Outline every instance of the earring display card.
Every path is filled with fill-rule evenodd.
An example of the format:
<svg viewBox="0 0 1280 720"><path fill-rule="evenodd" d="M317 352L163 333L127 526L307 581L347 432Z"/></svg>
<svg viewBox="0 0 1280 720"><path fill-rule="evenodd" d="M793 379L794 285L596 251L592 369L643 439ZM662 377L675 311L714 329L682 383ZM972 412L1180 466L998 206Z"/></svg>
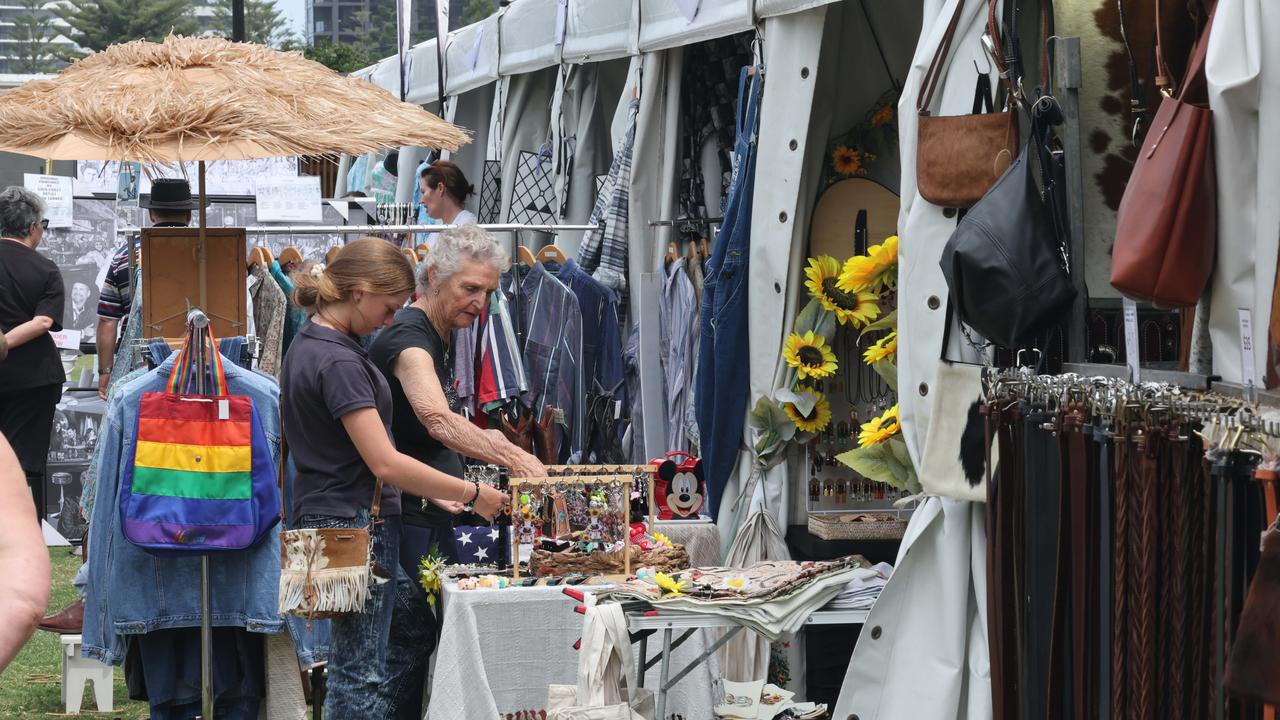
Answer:
<svg viewBox="0 0 1280 720"><path fill-rule="evenodd" d="M502 193L501 180L501 162L494 160L485 160L483 167L483 174L481 186L479 216L480 223L490 224L498 223L501 210L501 197Z"/></svg>
<svg viewBox="0 0 1280 720"><path fill-rule="evenodd" d="M536 153L523 151L519 158L510 212L510 222L520 224L540 224L544 225L559 224L556 209L557 202L551 172L551 160Z"/></svg>

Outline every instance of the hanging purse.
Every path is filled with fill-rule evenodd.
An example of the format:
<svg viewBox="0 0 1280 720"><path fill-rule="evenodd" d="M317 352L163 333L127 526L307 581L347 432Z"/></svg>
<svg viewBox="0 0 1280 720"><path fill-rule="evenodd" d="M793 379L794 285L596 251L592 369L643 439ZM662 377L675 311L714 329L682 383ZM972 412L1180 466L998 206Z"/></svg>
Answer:
<svg viewBox="0 0 1280 720"><path fill-rule="evenodd" d="M1112 257L1111 284L1125 296L1167 307L1185 307L1196 305L1210 279L1216 252L1216 177L1212 141L1212 111L1204 104L1192 103L1187 95L1205 93L1205 59L1215 10L1210 11L1209 19L1195 47L1181 89L1176 97L1163 97L1127 185L1118 213L1116 236ZM1164 66L1157 41L1157 66Z"/></svg>
<svg viewBox="0 0 1280 720"><path fill-rule="evenodd" d="M383 483L379 477L375 484L370 510L370 524L368 528L310 528L285 530L280 533L281 568L279 581L278 608L281 615L296 615L308 620L325 619L361 612L369 599L371 585L374 581L372 554L371 530L378 522ZM287 445L282 437L282 452L278 482L281 496L280 517L283 524L287 516L283 500Z"/></svg>
<svg viewBox="0 0 1280 720"><path fill-rule="evenodd" d="M1019 348L1068 312L1077 294L1064 263L1066 256L1049 207L1044 203L1033 176L1028 155L1036 153L1050 183L1048 165L1053 162L1046 151L1043 131L1034 127L1025 152L1019 156L991 190L960 221L944 249L940 262L959 321L977 330L986 339L1006 348Z"/></svg>
<svg viewBox="0 0 1280 720"><path fill-rule="evenodd" d="M994 468L998 463L998 446L987 432L986 418L981 410L984 402L983 365L946 360L954 311L949 303L946 314L941 356L931 391L934 397L919 473L922 488L925 494L976 502L987 502L987 466Z"/></svg>
<svg viewBox="0 0 1280 720"><path fill-rule="evenodd" d="M147 392L141 396L135 437L127 442L119 502L122 531L127 540L154 554L168 556L244 550L256 545L275 524L276 487L274 458L251 397L228 395L226 377L213 332L188 326L186 341L174 363L164 392ZM196 394L197 380L202 374L209 382L210 394Z"/></svg>
<svg viewBox="0 0 1280 720"><path fill-rule="evenodd" d="M917 189L924 199L940 207L968 208L978 201L1005 171L1017 154L1019 143L1018 119L1013 111L990 112L992 105L989 94L984 98L981 84L976 93L973 114L957 116L934 116L929 109L946 66L966 0L958 0L956 9L922 82L917 101L918 120L917 149ZM989 15L988 31L993 38L998 38L998 32L992 11ZM985 104L988 112L979 113ZM994 7L996 0L990 0L990 7Z"/></svg>

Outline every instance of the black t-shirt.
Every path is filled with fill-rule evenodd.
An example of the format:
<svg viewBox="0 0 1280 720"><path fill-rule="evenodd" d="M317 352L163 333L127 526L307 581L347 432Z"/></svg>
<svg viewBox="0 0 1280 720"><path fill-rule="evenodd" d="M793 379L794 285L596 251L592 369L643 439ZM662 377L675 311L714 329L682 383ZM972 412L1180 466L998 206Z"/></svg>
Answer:
<svg viewBox="0 0 1280 720"><path fill-rule="evenodd" d="M362 459L340 419L352 411L372 407L376 409L390 437L392 412L391 393L384 378L355 339L307 320L303 325L284 358L281 375L283 399L281 411L283 428L296 469L293 490L292 517L313 514L351 518L360 507L368 508L372 500L376 478ZM400 490L387 482L383 484L381 513L388 516L401 514Z"/></svg>
<svg viewBox="0 0 1280 720"><path fill-rule="evenodd" d="M0 239L0 332L7 332L37 316L47 316L53 320L52 331L61 331L64 308L64 287L62 278L55 263L24 244L9 239ZM66 378L58 351L52 337L46 333L22 345L10 349L7 359L0 363L0 392L8 392L64 382Z"/></svg>
<svg viewBox="0 0 1280 720"><path fill-rule="evenodd" d="M463 464L461 456L430 435L412 408L393 369L394 362L403 351L412 348L422 349L431 356L438 379L452 411L459 412L461 405L457 395L453 374L454 355L451 347L444 342L424 312L415 306L398 310L393 324L379 332L370 349L370 357L384 375L391 391L394 408L392 430L398 450L442 472L457 477L463 477ZM427 527L450 525L452 514L407 492L403 497L403 515L405 524Z"/></svg>

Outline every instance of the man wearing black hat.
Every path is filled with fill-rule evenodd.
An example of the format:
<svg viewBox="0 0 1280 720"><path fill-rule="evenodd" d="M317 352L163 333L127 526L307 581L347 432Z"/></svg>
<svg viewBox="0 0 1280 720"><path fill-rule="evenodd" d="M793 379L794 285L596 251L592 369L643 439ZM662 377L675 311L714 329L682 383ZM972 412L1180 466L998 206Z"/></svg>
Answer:
<svg viewBox="0 0 1280 720"><path fill-rule="evenodd" d="M133 292L128 253L130 243L126 242L116 252L110 264L99 299L97 328L96 332L99 376L99 394L104 400L112 372L118 333L123 334L132 304ZM151 224L156 227L185 227L190 225L192 211L198 209L198 201L192 197L190 185L186 180L161 178L152 181L152 194L140 196L139 206L149 209Z"/></svg>

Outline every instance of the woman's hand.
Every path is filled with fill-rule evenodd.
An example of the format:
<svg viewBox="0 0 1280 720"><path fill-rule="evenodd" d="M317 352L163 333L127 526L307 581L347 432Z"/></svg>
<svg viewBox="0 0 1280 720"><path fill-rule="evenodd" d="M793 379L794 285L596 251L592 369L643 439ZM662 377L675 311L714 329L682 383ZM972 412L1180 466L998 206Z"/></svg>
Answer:
<svg viewBox="0 0 1280 720"><path fill-rule="evenodd" d="M510 498L507 494L487 485L479 484L480 492L473 505L474 511L479 515L491 521L497 516L501 509L510 502Z"/></svg>
<svg viewBox="0 0 1280 720"><path fill-rule="evenodd" d="M462 513L465 509L465 504L459 501L443 500L432 498L427 498L429 502L446 511L456 515Z"/></svg>
<svg viewBox="0 0 1280 720"><path fill-rule="evenodd" d="M550 476L547 468L534 456L521 450L517 450L518 454L510 467L511 477L516 478L544 478Z"/></svg>

